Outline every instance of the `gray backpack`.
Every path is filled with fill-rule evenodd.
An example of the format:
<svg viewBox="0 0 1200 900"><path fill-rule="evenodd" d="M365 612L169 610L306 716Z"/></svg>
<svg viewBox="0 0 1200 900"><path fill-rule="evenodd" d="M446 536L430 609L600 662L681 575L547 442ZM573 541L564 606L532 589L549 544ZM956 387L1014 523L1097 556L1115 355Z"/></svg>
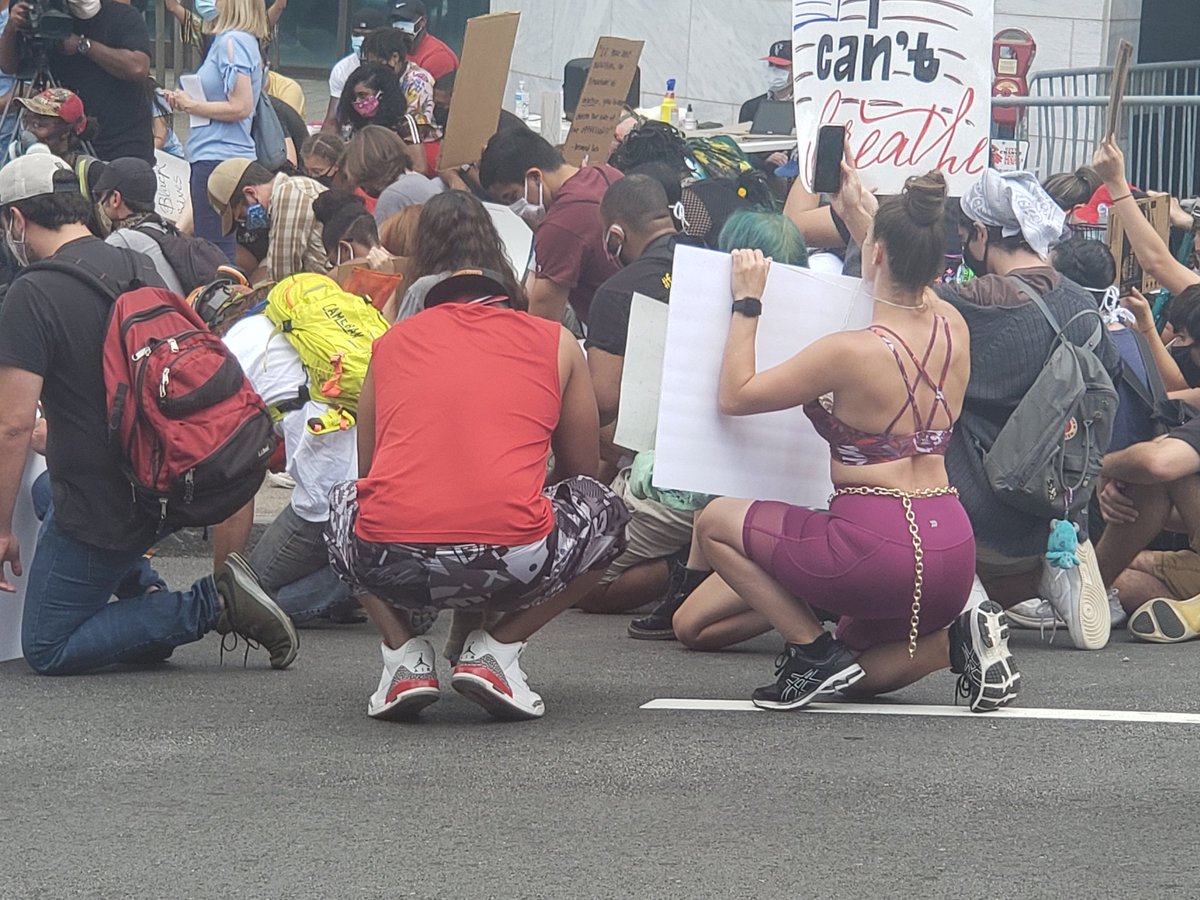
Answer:
<svg viewBox="0 0 1200 900"><path fill-rule="evenodd" d="M1011 280L1031 298L1056 334L1056 344L1037 379L1016 407L983 460L984 469L994 493L1007 504L1041 518L1070 519L1087 505L1094 491L1103 456L1110 444L1118 397L1111 378L1094 351L1105 334L1098 309L1081 311L1061 327L1039 293L1015 276ZM1081 347L1065 338L1065 328L1084 316L1095 316L1097 329Z"/></svg>

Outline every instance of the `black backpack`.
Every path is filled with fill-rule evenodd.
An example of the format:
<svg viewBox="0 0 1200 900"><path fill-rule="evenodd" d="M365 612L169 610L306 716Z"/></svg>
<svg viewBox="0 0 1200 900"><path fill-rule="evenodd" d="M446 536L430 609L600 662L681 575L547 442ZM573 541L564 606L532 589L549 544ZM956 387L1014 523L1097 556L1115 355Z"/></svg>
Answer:
<svg viewBox="0 0 1200 900"><path fill-rule="evenodd" d="M218 267L231 265L223 251L207 239L182 234L169 222L151 220L135 227L134 230L153 239L159 246L167 262L174 271L181 284L185 296L200 287L210 284L218 278Z"/></svg>

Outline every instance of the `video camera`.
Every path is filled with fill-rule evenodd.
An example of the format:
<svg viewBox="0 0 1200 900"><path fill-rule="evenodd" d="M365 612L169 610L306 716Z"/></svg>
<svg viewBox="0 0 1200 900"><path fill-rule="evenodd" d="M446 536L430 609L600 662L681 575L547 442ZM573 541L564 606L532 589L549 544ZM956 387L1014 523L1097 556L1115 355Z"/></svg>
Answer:
<svg viewBox="0 0 1200 900"><path fill-rule="evenodd" d="M37 81L46 68L49 51L77 31L77 21L67 8L67 0L23 0L29 7L29 25L21 30L19 43L20 63L18 78L25 81Z"/></svg>

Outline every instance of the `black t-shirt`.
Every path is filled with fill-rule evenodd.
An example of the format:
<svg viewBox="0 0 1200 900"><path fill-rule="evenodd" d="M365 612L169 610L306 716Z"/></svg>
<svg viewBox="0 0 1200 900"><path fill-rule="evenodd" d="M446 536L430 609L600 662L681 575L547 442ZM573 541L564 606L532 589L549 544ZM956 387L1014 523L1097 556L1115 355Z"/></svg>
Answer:
<svg viewBox="0 0 1200 900"><path fill-rule="evenodd" d="M97 156L107 161L123 157L137 157L153 163L155 159L150 101L146 81L131 82L118 79L83 55L66 56L55 52L51 57L52 74L81 97L87 116L96 118L100 131L93 143ZM153 58L152 46L144 18L132 6L112 0L102 0L101 11L89 20L76 19L76 32L113 49L140 51Z"/></svg>
<svg viewBox="0 0 1200 900"><path fill-rule="evenodd" d="M1193 361L1191 352L1192 347L1170 347L1170 354L1179 367L1184 378L1189 387L1200 387L1200 367Z"/></svg>
<svg viewBox="0 0 1200 900"><path fill-rule="evenodd" d="M43 379L42 400L48 427L47 465L50 475L56 522L68 535L90 545L110 550L143 550L154 539L157 523L134 512L129 483L121 473L107 443L106 398L102 366L102 350L112 303L75 278L58 272L34 271L19 275L10 286L0 311L0 364L39 374ZM54 258L79 259L125 284L134 274L145 286L164 286L148 257L87 236L66 244Z"/></svg>
<svg viewBox="0 0 1200 900"><path fill-rule="evenodd" d="M626 353L632 297L635 292L665 303L669 300L673 259L677 236L672 234L661 237L650 243L641 257L606 280L595 293L590 309L586 345L623 357Z"/></svg>

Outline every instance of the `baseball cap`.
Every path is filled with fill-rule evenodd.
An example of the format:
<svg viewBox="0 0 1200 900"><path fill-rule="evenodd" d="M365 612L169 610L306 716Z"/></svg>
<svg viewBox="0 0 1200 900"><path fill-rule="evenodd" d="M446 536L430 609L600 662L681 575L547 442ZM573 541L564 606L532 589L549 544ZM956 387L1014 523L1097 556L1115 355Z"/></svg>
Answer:
<svg viewBox="0 0 1200 900"><path fill-rule="evenodd" d="M54 184L54 173L62 171L72 173L71 168L63 160L46 152L30 152L0 168L0 204L5 205L38 196L79 190L77 181L73 177L70 183Z"/></svg>
<svg viewBox="0 0 1200 900"><path fill-rule="evenodd" d="M419 19L427 17L427 8L421 0L393 0L391 11L391 18L414 22Z"/></svg>
<svg viewBox="0 0 1200 900"><path fill-rule="evenodd" d="M373 7L368 7L356 11L351 20L351 31L370 31L382 27L386 27L389 23L387 14L383 10Z"/></svg>
<svg viewBox="0 0 1200 900"><path fill-rule="evenodd" d="M783 40L772 43L767 56L762 59L772 65L780 67L789 67L793 65L792 54L793 48L790 40Z"/></svg>
<svg viewBox="0 0 1200 900"><path fill-rule="evenodd" d="M222 234L229 234L234 230L233 205L234 196L238 186L249 167L253 164L254 160L243 158L232 158L220 163L210 175L207 184L208 201L211 207L221 218Z"/></svg>
<svg viewBox="0 0 1200 900"><path fill-rule="evenodd" d="M146 205L153 205L158 191L158 181L153 168L148 162L139 158L126 157L110 161L101 174L93 190L94 196L113 191L119 191L125 199L130 200Z"/></svg>
<svg viewBox="0 0 1200 900"><path fill-rule="evenodd" d="M75 93L65 88L57 87L45 90L29 98L17 98L17 102L34 114L59 118L71 125L75 134L82 134L88 125L82 100Z"/></svg>
<svg viewBox="0 0 1200 900"><path fill-rule="evenodd" d="M456 272L434 285L426 294L424 303L426 310L442 303L459 300L483 298L494 296L509 298L509 290L504 284L503 276L493 270L487 269L463 269Z"/></svg>

